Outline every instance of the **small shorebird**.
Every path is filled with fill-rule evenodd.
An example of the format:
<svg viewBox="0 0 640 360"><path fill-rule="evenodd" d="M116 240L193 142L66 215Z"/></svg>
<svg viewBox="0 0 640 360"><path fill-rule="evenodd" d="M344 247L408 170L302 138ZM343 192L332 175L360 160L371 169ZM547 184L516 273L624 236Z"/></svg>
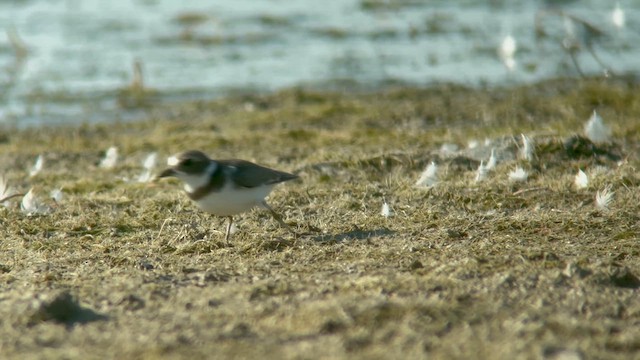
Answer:
<svg viewBox="0 0 640 360"><path fill-rule="evenodd" d="M184 182L184 189L190 199L194 201L200 209L217 216L227 217L229 219L224 240L228 243L233 222L233 216L251 209L256 206L261 206L267 209L278 222L282 226L292 231L282 219L267 203L265 199L276 184L298 178L296 175L268 168L243 160L215 160L211 159L201 151L191 150L170 157L167 162L170 167L159 173L158 178L171 177L176 177Z"/></svg>

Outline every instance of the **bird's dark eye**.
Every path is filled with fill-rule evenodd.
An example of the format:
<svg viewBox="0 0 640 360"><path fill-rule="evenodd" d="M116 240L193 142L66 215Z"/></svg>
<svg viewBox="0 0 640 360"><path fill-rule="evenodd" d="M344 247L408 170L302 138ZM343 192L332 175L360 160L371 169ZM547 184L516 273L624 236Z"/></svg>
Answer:
<svg viewBox="0 0 640 360"><path fill-rule="evenodd" d="M186 159L182 161L181 165L184 167L189 167L193 164L192 159Z"/></svg>

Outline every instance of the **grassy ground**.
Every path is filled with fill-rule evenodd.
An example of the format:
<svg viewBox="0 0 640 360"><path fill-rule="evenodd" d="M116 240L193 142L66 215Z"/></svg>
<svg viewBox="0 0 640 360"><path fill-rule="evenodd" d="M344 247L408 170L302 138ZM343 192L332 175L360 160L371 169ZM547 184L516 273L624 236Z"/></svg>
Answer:
<svg viewBox="0 0 640 360"><path fill-rule="evenodd" d="M3 358L297 358L564 358L640 358L640 242L640 158L640 88L633 83L565 80L502 90L473 90L445 85L426 90L400 89L373 94L342 95L293 90L271 95L157 107L146 121L124 124L0 132L0 170L17 192L34 191L53 211L46 215L25 216L16 200L0 211L0 352ZM141 163L148 153L156 150L161 158L194 147L219 158L238 157L302 175L300 181L280 185L269 200L300 235L296 240L261 210L242 215L230 247L223 242L224 221L199 212L172 181L142 184L125 180L141 173ZM594 109L612 126L614 143L598 146L573 138L573 151L566 150L571 137L579 133ZM500 149L501 161L485 182L474 183L475 169L489 154L466 149L473 139ZM425 166L433 160L440 165L440 183L428 189L413 186ZM536 140L536 157L531 161L515 159L521 132ZM96 164L111 145L118 146L122 158L114 169L101 169ZM607 211L595 208L595 192L608 186L616 193ZM527 183L509 182L507 174L518 165L530 173ZM42 171L30 179L27 169L41 152L46 160ZM572 183L579 168L591 179L587 189L577 190ZM62 188L64 197L58 204L46 199L51 189ZM458 144L460 152L440 152L442 144ZM385 200L395 213L386 219L380 212Z"/></svg>

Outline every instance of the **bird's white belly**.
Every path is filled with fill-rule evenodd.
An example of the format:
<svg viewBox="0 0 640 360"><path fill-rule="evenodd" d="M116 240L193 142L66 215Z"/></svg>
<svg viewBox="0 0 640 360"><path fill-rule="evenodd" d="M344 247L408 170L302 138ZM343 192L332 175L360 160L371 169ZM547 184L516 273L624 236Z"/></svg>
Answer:
<svg viewBox="0 0 640 360"><path fill-rule="evenodd" d="M244 212L249 210L262 202L272 189L274 185L265 186L261 186L254 188L233 188L230 184L226 184L224 188L217 192L213 192L195 202L201 209L217 216L229 216Z"/></svg>

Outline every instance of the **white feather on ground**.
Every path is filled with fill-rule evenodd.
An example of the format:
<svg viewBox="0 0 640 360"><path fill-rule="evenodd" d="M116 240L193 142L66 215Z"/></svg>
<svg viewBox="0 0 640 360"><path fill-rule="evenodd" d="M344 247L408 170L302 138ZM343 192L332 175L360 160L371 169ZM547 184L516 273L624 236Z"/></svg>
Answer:
<svg viewBox="0 0 640 360"><path fill-rule="evenodd" d="M7 201L1 201L13 195L13 190L9 185L4 175L0 175L0 206L5 206L9 205Z"/></svg>
<svg viewBox="0 0 640 360"><path fill-rule="evenodd" d="M144 168L143 173L138 176L137 179L138 182L145 183L151 181L153 177L152 173L157 161L157 153L153 152L147 156L143 162L143 166Z"/></svg>
<svg viewBox="0 0 640 360"><path fill-rule="evenodd" d="M392 217L394 213L393 211L390 207L388 203L385 201L382 206L381 213L382 216L386 218Z"/></svg>
<svg viewBox="0 0 640 360"><path fill-rule="evenodd" d="M101 168L110 169L114 168L116 166L118 159L118 150L115 146L111 146L106 152L104 157L101 161L99 165Z"/></svg>
<svg viewBox="0 0 640 360"><path fill-rule="evenodd" d="M528 173L523 169L520 167L516 167L515 170L511 171L509 174L509 180L516 182L523 182L527 181L528 177Z"/></svg>
<svg viewBox="0 0 640 360"><path fill-rule="evenodd" d="M236 233L237 233L238 229L238 227L237 227L235 222L233 223L232 224L232 225L230 229L230 234L232 235Z"/></svg>
<svg viewBox="0 0 640 360"><path fill-rule="evenodd" d="M40 154L37 158L34 164L30 169L29 172L29 176L32 177L36 176L39 172L40 173L43 168L44 163L44 159L42 154Z"/></svg>
<svg viewBox="0 0 640 360"><path fill-rule="evenodd" d="M422 173L415 185L421 187L430 187L435 185L438 181L438 165L432 161L426 168Z"/></svg>
<svg viewBox="0 0 640 360"><path fill-rule="evenodd" d="M481 161L476 173L475 182L478 183L483 181L487 178L489 169L488 170L488 166L484 165L485 164Z"/></svg>
<svg viewBox="0 0 640 360"><path fill-rule="evenodd" d="M611 130L604 122L601 116L599 116L595 110L594 110L592 115L585 125L584 130L586 137L590 140L595 143L599 143L608 142L611 136Z"/></svg>
<svg viewBox="0 0 640 360"><path fill-rule="evenodd" d="M62 202L63 198L63 194L62 190L58 188L59 189L55 189L50 192L50 197L58 204Z"/></svg>
<svg viewBox="0 0 640 360"><path fill-rule="evenodd" d="M441 145L440 149L440 153L444 156L450 156L454 154L459 150L459 146L457 144L449 143L445 143Z"/></svg>
<svg viewBox="0 0 640 360"><path fill-rule="evenodd" d="M146 183L150 181L154 178L152 172L152 171L146 169L137 177L137 181L141 183Z"/></svg>
<svg viewBox="0 0 640 360"><path fill-rule="evenodd" d="M616 2L616 4L614 8L611 13L611 20L614 26L619 30L620 30L625 27L626 21L624 10L620 6L619 2Z"/></svg>
<svg viewBox="0 0 640 360"><path fill-rule="evenodd" d="M496 149L492 148L490 157L486 165L486 169L489 170L493 170L497 164L497 159L495 155L495 150Z"/></svg>
<svg viewBox="0 0 640 360"><path fill-rule="evenodd" d="M574 181L574 183L577 189L582 189L587 187L589 182L588 178L585 172L580 169L576 175Z"/></svg>
<svg viewBox="0 0 640 360"><path fill-rule="evenodd" d="M154 152L148 155L143 162L143 167L150 170L154 168L156 164L157 158L157 154L158 153Z"/></svg>
<svg viewBox="0 0 640 360"><path fill-rule="evenodd" d="M520 151L521 158L525 159L525 160L529 161L533 160L534 155L534 151L535 145L533 140L529 137L524 134L521 134L523 145Z"/></svg>
<svg viewBox="0 0 640 360"><path fill-rule="evenodd" d="M0 175L0 199L4 198L10 195L10 188L6 179L4 176L5 175Z"/></svg>
<svg viewBox="0 0 640 360"><path fill-rule="evenodd" d="M32 187L27 194L22 198L21 205L21 211L27 215L46 214L50 212L50 208L48 207L37 199L33 191Z"/></svg>
<svg viewBox="0 0 640 360"><path fill-rule="evenodd" d="M601 190L596 193L595 202L595 204L598 209L603 211L608 210L609 206L611 203L613 199L614 192L612 191L610 186L608 186Z"/></svg>
<svg viewBox="0 0 640 360"><path fill-rule="evenodd" d="M515 58L515 54L517 50L517 45L516 41L511 34L504 37L498 49L498 55L500 59L505 66L509 71L513 71L515 67L516 63Z"/></svg>

